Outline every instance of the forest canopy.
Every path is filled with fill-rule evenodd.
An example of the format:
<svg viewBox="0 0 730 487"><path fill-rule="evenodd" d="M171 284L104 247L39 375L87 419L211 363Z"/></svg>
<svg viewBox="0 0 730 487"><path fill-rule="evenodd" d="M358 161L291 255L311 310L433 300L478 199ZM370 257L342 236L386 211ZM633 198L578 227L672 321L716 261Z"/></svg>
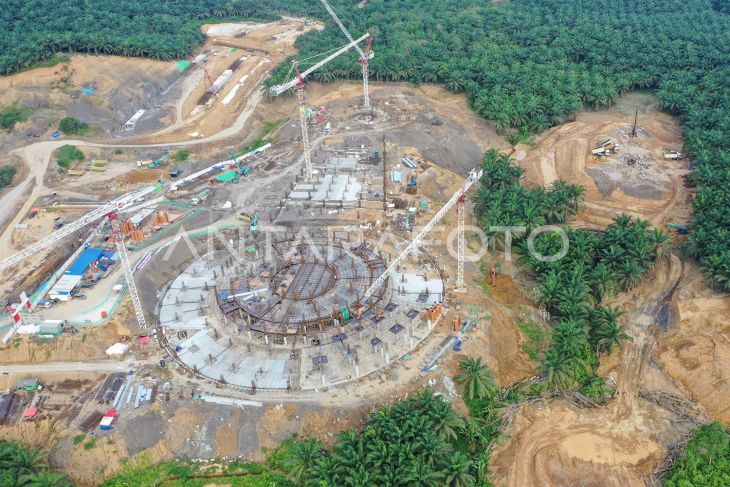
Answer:
<svg viewBox="0 0 730 487"><path fill-rule="evenodd" d="M609 106L623 93L644 88L656 92L663 109L681 117L687 128L686 151L695 165L692 177L701 186L694 201L695 217L687 253L698 259L712 286L730 293L730 63L730 3L719 0L515 0L496 4L479 0L370 0L360 9L354 0L331 0L354 35L369 31L376 39L370 69L373 80L441 83L454 92L464 92L476 112L490 120L514 142L571 119L585 106L599 108ZM281 12L322 18L329 28L304 35L296 41L303 59L345 44L345 39L316 0L185 0L153 2L134 0L6 0L0 12L0 75L26 69L60 51L103 53L169 59L184 57L202 42L201 23L236 18L272 20ZM360 68L352 51L313 75L316 82L359 77ZM290 67L284 61L269 82L280 82Z"/></svg>

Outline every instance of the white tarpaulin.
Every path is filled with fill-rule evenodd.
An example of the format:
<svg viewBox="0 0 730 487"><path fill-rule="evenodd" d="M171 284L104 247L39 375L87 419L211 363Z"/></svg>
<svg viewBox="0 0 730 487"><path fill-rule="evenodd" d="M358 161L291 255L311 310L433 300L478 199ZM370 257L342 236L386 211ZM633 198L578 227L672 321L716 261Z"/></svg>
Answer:
<svg viewBox="0 0 730 487"><path fill-rule="evenodd" d="M116 343L110 347L106 350L106 354L109 355L120 355L125 353L128 347L128 345L121 343Z"/></svg>

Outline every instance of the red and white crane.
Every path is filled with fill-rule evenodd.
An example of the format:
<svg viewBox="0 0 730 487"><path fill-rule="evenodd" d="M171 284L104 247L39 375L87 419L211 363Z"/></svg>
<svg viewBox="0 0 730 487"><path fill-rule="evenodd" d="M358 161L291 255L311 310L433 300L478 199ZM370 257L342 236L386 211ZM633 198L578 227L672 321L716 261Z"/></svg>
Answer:
<svg viewBox="0 0 730 487"><path fill-rule="evenodd" d="M304 91L304 78L317 69L350 49L365 39L370 37L369 32L359 38L338 49L317 63L311 66L304 71L300 71L298 61L292 61L293 68L297 74L294 79L280 85L276 85L271 87L270 91L273 96L277 96L297 85L297 96L300 112L300 122L302 135L304 166L304 179L308 182L312 181L313 171L311 160L310 147L308 128L308 119L306 111L306 101Z"/></svg>
<svg viewBox="0 0 730 487"><path fill-rule="evenodd" d="M133 275L124 243L124 236L121 231L118 219L118 212L131 206L137 200L152 192L161 189L159 184L144 188L140 190L126 194L93 210L72 223L68 224L32 245L5 259L0 262L0 272L17 264L26 258L42 250L55 244L76 231L104 217L109 218L112 228L113 235L120 257L128 289L129 289L138 323L141 328L146 328L147 325L133 278Z"/></svg>
<svg viewBox="0 0 730 487"><path fill-rule="evenodd" d="M372 38L371 36L368 40L365 51L363 51L356 43L355 48L358 52L360 56L359 63L362 67L363 89L363 108L370 108L369 87L368 83L369 73L369 60L373 55L371 51ZM320 0L321 2L340 29L345 35L350 42L353 42L353 38L345 26L340 20L327 0Z"/></svg>

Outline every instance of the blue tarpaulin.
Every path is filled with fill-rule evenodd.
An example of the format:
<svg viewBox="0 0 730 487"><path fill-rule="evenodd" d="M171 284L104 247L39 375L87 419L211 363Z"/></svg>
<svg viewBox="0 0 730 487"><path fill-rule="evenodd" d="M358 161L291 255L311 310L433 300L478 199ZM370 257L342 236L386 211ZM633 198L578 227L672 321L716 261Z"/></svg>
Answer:
<svg viewBox="0 0 730 487"><path fill-rule="evenodd" d="M87 268L101 257L103 250L98 248L89 248L83 251L77 260L65 274L70 275L76 275L78 276L83 275Z"/></svg>

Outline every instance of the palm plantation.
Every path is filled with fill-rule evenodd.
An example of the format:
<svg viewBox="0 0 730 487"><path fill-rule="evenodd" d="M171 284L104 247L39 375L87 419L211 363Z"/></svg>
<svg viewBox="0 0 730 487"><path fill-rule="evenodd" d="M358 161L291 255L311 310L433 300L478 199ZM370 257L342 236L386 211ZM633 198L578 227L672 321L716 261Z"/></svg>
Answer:
<svg viewBox="0 0 730 487"><path fill-rule="evenodd" d="M71 484L67 476L50 472L45 461L46 453L36 448L23 447L17 443L0 440L0 484L4 487L70 487Z"/></svg>
<svg viewBox="0 0 730 487"><path fill-rule="evenodd" d="M461 487L485 485L487 469L479 470L472 458L482 458L497 433L495 429L479 418L463 418L441 397L427 390L414 397L377 411L371 416L365 429L359 432L347 431L340 434L336 443L330 449L324 449L314 440L298 440L286 448L284 467L297 485L309 487L353 487L360 486L437 487L448 486ZM491 377L479 360L472 360L483 377Z"/></svg>

